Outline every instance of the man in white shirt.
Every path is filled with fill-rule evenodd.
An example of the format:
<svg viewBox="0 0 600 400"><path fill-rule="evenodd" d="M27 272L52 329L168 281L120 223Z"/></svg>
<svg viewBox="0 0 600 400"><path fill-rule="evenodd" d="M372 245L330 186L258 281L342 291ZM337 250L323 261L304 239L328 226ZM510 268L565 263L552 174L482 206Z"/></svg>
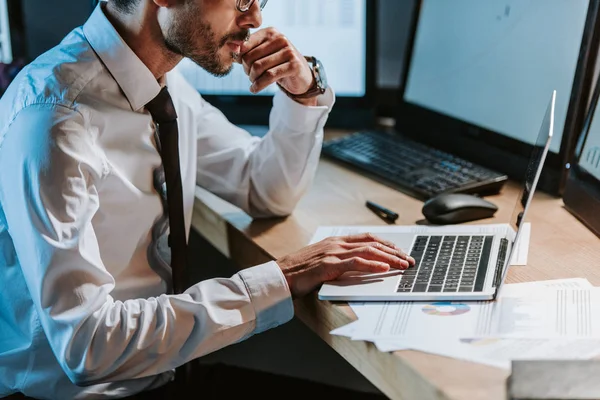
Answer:
<svg viewBox="0 0 600 400"><path fill-rule="evenodd" d="M173 379L173 369L201 356L288 321L293 315L292 298L302 296L347 271L383 272L391 268L407 269L414 261L394 245L370 236L335 238L310 246L282 259L245 270L228 279L212 279L194 285L181 294L170 294L172 285L163 202L154 180L162 164L155 137L156 126L146 106L167 86L178 117L179 150L185 229L189 232L196 184L203 186L256 217L288 215L312 181L319 156L324 125L335 98L330 88L318 96L301 96L315 89L315 77L307 62L284 36L269 28L248 36L249 29L260 27L262 0L111 0L98 6L86 24L70 33L58 46L41 56L20 73L0 101L0 282L0 398L19 392L34 398L120 398L161 387ZM255 93L276 82L283 90L275 96L268 135L261 140L230 124L220 112L202 99L173 68L185 55L215 75L227 74L235 60L243 64Z"/></svg>

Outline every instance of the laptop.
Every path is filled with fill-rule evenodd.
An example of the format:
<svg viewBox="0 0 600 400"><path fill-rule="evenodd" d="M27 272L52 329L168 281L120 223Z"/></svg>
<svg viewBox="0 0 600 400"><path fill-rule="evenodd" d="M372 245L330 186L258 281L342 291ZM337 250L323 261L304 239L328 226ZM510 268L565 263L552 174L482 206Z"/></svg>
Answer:
<svg viewBox="0 0 600 400"><path fill-rule="evenodd" d="M481 229L482 225L461 226L460 232L449 226L441 228L424 227L419 233L404 233L380 235L384 239L390 240L404 249L410 249L410 254L416 261L415 266L403 272L396 270L381 274L345 274L337 280L326 283L319 290L319 298L323 300L366 301L451 301L490 300L495 299L505 278L515 246L522 232L523 222L529 208L549 150L554 128L554 115L557 91L553 91L526 173L523 188L518 198L510 223L491 234L489 229Z"/></svg>

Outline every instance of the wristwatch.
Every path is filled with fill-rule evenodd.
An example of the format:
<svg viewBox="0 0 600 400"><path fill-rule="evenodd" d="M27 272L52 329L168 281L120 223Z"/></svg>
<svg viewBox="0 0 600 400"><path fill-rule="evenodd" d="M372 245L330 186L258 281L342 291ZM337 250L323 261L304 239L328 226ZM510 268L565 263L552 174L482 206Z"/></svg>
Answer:
<svg viewBox="0 0 600 400"><path fill-rule="evenodd" d="M328 89L328 84L326 75L325 70L321 62L317 58L310 56L305 56L305 58L308 62L310 64L314 79L313 87L312 85L306 93L296 95L289 92L285 89L278 83L279 88L291 98L294 99L306 99L316 97L323 94Z"/></svg>

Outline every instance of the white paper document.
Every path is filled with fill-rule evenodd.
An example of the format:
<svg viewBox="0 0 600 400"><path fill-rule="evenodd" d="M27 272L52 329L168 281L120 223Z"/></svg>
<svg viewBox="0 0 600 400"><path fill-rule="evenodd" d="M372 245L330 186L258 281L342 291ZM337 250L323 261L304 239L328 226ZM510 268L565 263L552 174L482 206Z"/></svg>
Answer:
<svg viewBox="0 0 600 400"><path fill-rule="evenodd" d="M543 287L548 288L593 288L593 286L586 278L570 278L566 279L561 279L515 283L502 285L504 290L509 293L515 293L519 290L523 291L527 291L533 288Z"/></svg>
<svg viewBox="0 0 600 400"><path fill-rule="evenodd" d="M376 346L380 351L386 352L410 349L488 365L501 368L509 369L512 360L527 359L587 359L600 355L600 339L594 330L591 322L591 338L581 338L579 334L561 324L560 320L567 324L573 321L584 321L581 326L586 326L584 315L590 313L575 311L579 309L594 309L584 299L589 296L591 301L599 289L591 289L592 285L584 278L574 278L503 285L502 298L517 299L532 293L548 289L559 298L570 295L576 297L570 299L575 308L566 306L566 312L558 311L554 315L564 315L553 319L556 324L554 331L564 333L551 338L510 338L494 337L472 338L459 338L450 336L459 328L449 330L436 324L429 325L428 332L422 325L423 334L412 337L380 337L374 341ZM373 319L374 314L380 316L387 303L367 302L354 302L349 303L359 320L330 332L358 340L365 335L365 331L372 332L364 322ZM450 321L452 317L468 314L460 307L452 309L451 305L437 307L435 303L388 303L392 305L406 304L426 309L430 316L438 316L442 320ZM514 330L528 334L545 329L534 323L518 330L518 325L505 316L506 324ZM398 329L402 324L401 316L392 320ZM478 303L472 304L465 304L472 309L479 307ZM561 300L557 300L552 304L557 305L561 304ZM451 315L439 315L435 312L448 313ZM565 310L564 306L558 306L557 310ZM378 329L385 329L385 322ZM439 329L443 334L434 334ZM522 322L527 319L516 318ZM564 316L570 313L574 316ZM580 328L580 332L586 332Z"/></svg>
<svg viewBox="0 0 600 400"><path fill-rule="evenodd" d="M523 290L505 288L501 298L494 302L396 302L374 303L380 305L360 319L352 335L353 339L375 341L381 339L408 339L423 338L438 339L481 338L485 337L545 339L552 338L600 338L600 319L593 316L600 315L600 288L543 288Z"/></svg>
<svg viewBox="0 0 600 400"><path fill-rule="evenodd" d="M510 262L510 266L526 266L528 262L528 255L531 233L531 223L525 222L521 229L521 235L518 240Z"/></svg>
<svg viewBox="0 0 600 400"><path fill-rule="evenodd" d="M330 331L330 334L336 336L342 336L350 338L352 338L357 329L360 325L360 321L355 321L353 322L348 324ZM402 345L398 343L398 346L402 347ZM397 349L393 350L391 351L397 351L395 350Z"/></svg>
<svg viewBox="0 0 600 400"><path fill-rule="evenodd" d="M388 338L481 338L485 337L504 338L600 338L600 320L593 315L600 315L600 289L546 289L522 294L506 294L495 302L434 302L424 303L390 302L383 303L378 312L361 319L353 334L353 339L373 341Z"/></svg>
<svg viewBox="0 0 600 400"><path fill-rule="evenodd" d="M340 236L353 235L367 232L372 233L381 238L392 242L408 253L411 249L413 235L424 234L470 234L489 235L506 233L510 228L508 224L489 224L485 225L458 225L435 227L415 225L407 226L325 226L319 227L313 236L311 244L332 236ZM521 236L513 254L510 265L515 266L522 266L527 265L528 254L531 231L531 223L524 223Z"/></svg>
<svg viewBox="0 0 600 400"><path fill-rule="evenodd" d="M564 279L539 281L503 285L503 294L513 296L525 293L541 288L565 288L567 289L580 288L580 289L593 287L587 279L581 278ZM366 316L376 311L375 306L382 307L384 303L355 302L350 304L357 316ZM407 347L407 340L387 340L383 339L376 342L378 348L382 351L396 351ZM359 328L358 323L352 327L352 334L358 332L357 328ZM419 349L424 344L432 343L426 340L420 344ZM413 345L418 342L411 341Z"/></svg>
<svg viewBox="0 0 600 400"><path fill-rule="evenodd" d="M410 341L400 342L379 341L375 343L379 350L385 352L409 349L488 365L506 369L510 369L512 360L536 360L589 359L600 354L600 339L507 339L485 338L483 339L441 340L437 341Z"/></svg>
<svg viewBox="0 0 600 400"><path fill-rule="evenodd" d="M516 295L520 293L526 293L536 288L591 288L593 287L587 279L581 278L572 278L568 279L552 280L510 284L504 284L500 295ZM359 320L362 318L369 318L370 315L380 313L385 303L381 302L350 302L349 305ZM360 335L361 322L356 321L331 331L331 335L337 335L349 337L353 337L355 334ZM384 351L396 351L407 347L402 342L394 341L387 341L387 347L396 342L396 347L390 350ZM432 303L423 303L427 305Z"/></svg>
<svg viewBox="0 0 600 400"><path fill-rule="evenodd" d="M465 303L461 302L429 302L425 303L413 302L384 302L379 304L378 310L360 319L353 333L352 338L358 340L376 341L382 339L426 339L431 340L447 338L455 339L462 338L485 337L489 336L493 325L492 316L496 303L486 302Z"/></svg>

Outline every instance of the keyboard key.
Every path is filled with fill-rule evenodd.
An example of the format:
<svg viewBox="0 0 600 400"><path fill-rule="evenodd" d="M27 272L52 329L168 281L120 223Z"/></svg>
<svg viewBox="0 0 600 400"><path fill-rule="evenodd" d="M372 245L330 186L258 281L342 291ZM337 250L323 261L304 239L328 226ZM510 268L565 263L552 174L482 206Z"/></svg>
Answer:
<svg viewBox="0 0 600 400"><path fill-rule="evenodd" d="M418 284L413 287L412 292L426 292L428 284Z"/></svg>

